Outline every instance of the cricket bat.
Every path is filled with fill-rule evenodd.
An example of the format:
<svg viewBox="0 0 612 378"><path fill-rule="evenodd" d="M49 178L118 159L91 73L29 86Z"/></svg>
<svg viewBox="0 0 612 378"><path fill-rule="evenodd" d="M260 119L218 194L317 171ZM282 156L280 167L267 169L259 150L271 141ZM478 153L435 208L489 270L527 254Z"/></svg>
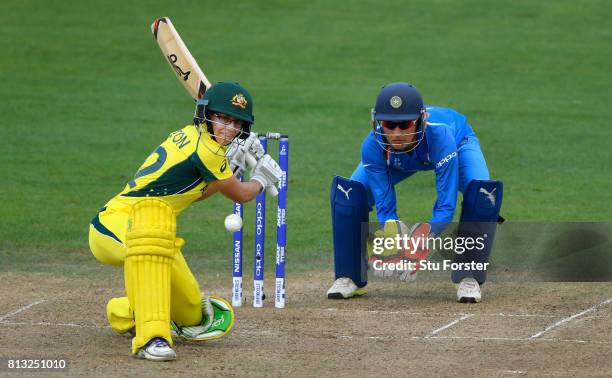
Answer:
<svg viewBox="0 0 612 378"><path fill-rule="evenodd" d="M195 100L201 99L206 91L212 85L206 77L191 54L170 20L165 16L154 21L151 27L152 32L167 62L175 73L177 78L185 88L191 97Z"/></svg>

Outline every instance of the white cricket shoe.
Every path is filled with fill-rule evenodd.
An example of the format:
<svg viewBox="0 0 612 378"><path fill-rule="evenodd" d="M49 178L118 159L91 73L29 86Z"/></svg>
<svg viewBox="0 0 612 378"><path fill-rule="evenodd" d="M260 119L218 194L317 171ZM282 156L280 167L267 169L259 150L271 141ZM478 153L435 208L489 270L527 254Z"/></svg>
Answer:
<svg viewBox="0 0 612 378"><path fill-rule="evenodd" d="M346 299L350 298L354 296L360 296L366 294L367 290L365 288L359 288L350 278L346 277L343 277L336 279L331 288L327 291L327 295L328 299Z"/></svg>
<svg viewBox="0 0 612 378"><path fill-rule="evenodd" d="M165 339L157 337L152 339L143 347L137 353L136 357L143 359L158 361L168 361L173 360L177 358L175 351L173 350Z"/></svg>
<svg viewBox="0 0 612 378"><path fill-rule="evenodd" d="M458 287L457 294L457 298L458 302L465 303L477 303L481 301L481 291L480 286L475 279L470 277L462 279Z"/></svg>

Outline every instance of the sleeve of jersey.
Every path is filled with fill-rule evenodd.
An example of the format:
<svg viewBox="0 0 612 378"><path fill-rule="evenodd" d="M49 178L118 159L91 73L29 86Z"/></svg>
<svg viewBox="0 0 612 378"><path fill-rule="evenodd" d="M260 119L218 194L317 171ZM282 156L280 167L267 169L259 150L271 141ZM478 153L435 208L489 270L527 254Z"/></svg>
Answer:
<svg viewBox="0 0 612 378"><path fill-rule="evenodd" d="M229 178L233 175L226 157L218 155L212 153L194 152L189 158L191 162L198 172L202 177L204 181L208 183Z"/></svg>
<svg viewBox="0 0 612 378"><path fill-rule="evenodd" d="M430 143L431 148L430 153L435 166L437 198L432 211L432 218L430 222L434 234L439 235L448 225L452 221L456 205L457 198L459 174L458 173L458 155L456 143L449 129L443 128L439 133L435 133Z"/></svg>
<svg viewBox="0 0 612 378"><path fill-rule="evenodd" d="M392 182L390 172L384 159L383 154L375 140L368 137L362 146L362 162L367 176L368 184L371 189L375 204L378 221L383 224L390 219L398 220L396 208L396 194Z"/></svg>

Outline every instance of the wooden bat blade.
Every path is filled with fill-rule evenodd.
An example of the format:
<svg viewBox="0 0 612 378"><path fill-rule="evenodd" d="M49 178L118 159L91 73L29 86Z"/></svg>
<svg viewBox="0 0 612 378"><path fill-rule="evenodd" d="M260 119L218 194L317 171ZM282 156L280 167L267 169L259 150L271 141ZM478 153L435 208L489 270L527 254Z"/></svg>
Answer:
<svg viewBox="0 0 612 378"><path fill-rule="evenodd" d="M195 100L202 98L205 92L211 85L182 40L169 18L163 17L156 20L151 26L151 30L166 60L178 79L183 85L192 98Z"/></svg>

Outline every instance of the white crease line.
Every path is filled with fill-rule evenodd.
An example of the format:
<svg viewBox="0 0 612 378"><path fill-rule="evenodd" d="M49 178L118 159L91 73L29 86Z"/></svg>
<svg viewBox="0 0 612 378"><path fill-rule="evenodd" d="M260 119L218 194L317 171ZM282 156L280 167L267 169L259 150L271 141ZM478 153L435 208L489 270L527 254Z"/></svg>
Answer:
<svg viewBox="0 0 612 378"><path fill-rule="evenodd" d="M431 336L429 337L415 336L409 337L402 337L402 339L420 340L464 340L487 341L529 341L552 342L581 343L579 344L612 344L612 341L596 341L569 339L548 338L540 338L533 340L526 338L483 337L469 336ZM110 326L86 325L70 323L30 322L20 322L0 321L0 325L52 326L65 327L104 329L111 328ZM338 335L337 338L342 339L355 339L353 338L364 339L362 338L377 340L392 340L397 338L394 336L362 336ZM284 332L261 331L241 330L240 334L255 336L267 335L270 336L277 336Z"/></svg>
<svg viewBox="0 0 612 378"><path fill-rule="evenodd" d="M358 338L364 338L374 340L391 340L395 338L392 336L361 336ZM343 339L352 339L355 337L348 335L341 335L337 337Z"/></svg>
<svg viewBox="0 0 612 378"><path fill-rule="evenodd" d="M574 343L587 344L612 344L612 341L600 341L584 340L570 339L548 338L540 338L533 340L526 338L516 338L494 337L486 337L464 336L434 336L429 339L446 339L467 340L465 339L480 341L531 341L554 342Z"/></svg>
<svg viewBox="0 0 612 378"><path fill-rule="evenodd" d="M466 315L466 313L435 313L403 311L393 311L371 310L364 310L342 309L328 308L323 311L336 312L367 313L389 315L401 314L402 315L425 316L459 316ZM496 313L472 313L473 316L502 317L531 317L554 318L564 317L563 315L543 314L518 314Z"/></svg>
<svg viewBox="0 0 612 378"><path fill-rule="evenodd" d="M459 318L429 333L425 338L429 338L434 336L438 333L449 328L458 323L473 316L475 314L465 314Z"/></svg>
<svg viewBox="0 0 612 378"><path fill-rule="evenodd" d="M534 339L536 340L556 342L565 342L578 343L585 344L589 343L602 344L612 344L612 341L598 341L586 340L568 339L564 339L552 338L548 339L544 338L537 338L539 339ZM529 341L533 341L535 340L531 340ZM530 339L525 339L528 340Z"/></svg>
<svg viewBox="0 0 612 378"><path fill-rule="evenodd" d="M68 323L61 323L39 322L20 322L0 321L0 324L7 325L17 325L40 326L53 326L64 327L87 328L97 328L101 329L106 328L112 328L109 326L85 325L80 324Z"/></svg>
<svg viewBox="0 0 612 378"><path fill-rule="evenodd" d="M381 314L386 314L393 315L391 314L413 315L440 315L442 314L429 313L425 313L405 311L391 311L371 310L349 309L326 308L321 310L329 312L350 312L352 313L357 312L362 313ZM320 310L318 309L310 309L313 310Z"/></svg>
<svg viewBox="0 0 612 378"><path fill-rule="evenodd" d="M526 338L490 337L464 336L433 336L429 337L415 336L401 338L403 339L407 339L423 341L430 340L463 340L486 341L501 341L524 342L529 341L548 342L569 343L592 344L612 344L612 341L592 341L584 340L566 339L550 338L552 339L541 338L534 340L530 340ZM363 339L363 338L370 339L376 339L393 340L397 338L393 336L359 336L341 335L337 338L344 339L356 339L354 338Z"/></svg>
<svg viewBox="0 0 612 378"><path fill-rule="evenodd" d="M564 318L557 322L547 327L543 330L529 337L530 340L538 338L547 332L563 324L571 321L590 312L594 311L598 308L612 302L612 298L607 300L593 306L581 312L568 317Z"/></svg>
<svg viewBox="0 0 612 378"><path fill-rule="evenodd" d="M551 318L557 318L562 316L563 315L541 314L516 314L496 313L484 313L480 314L473 314L476 316L500 317L532 317Z"/></svg>
<svg viewBox="0 0 612 378"><path fill-rule="evenodd" d="M435 339L460 340L477 340L500 341L525 341L528 339L522 338L517 338L495 337L486 337L466 336L432 336L424 338ZM544 338L540 340L545 340Z"/></svg>
<svg viewBox="0 0 612 378"><path fill-rule="evenodd" d="M0 322L1 322L8 318L26 310L36 305L37 305L47 301L43 299L44 300L39 300L29 304L14 311L10 313L6 314L1 317L0 318Z"/></svg>

